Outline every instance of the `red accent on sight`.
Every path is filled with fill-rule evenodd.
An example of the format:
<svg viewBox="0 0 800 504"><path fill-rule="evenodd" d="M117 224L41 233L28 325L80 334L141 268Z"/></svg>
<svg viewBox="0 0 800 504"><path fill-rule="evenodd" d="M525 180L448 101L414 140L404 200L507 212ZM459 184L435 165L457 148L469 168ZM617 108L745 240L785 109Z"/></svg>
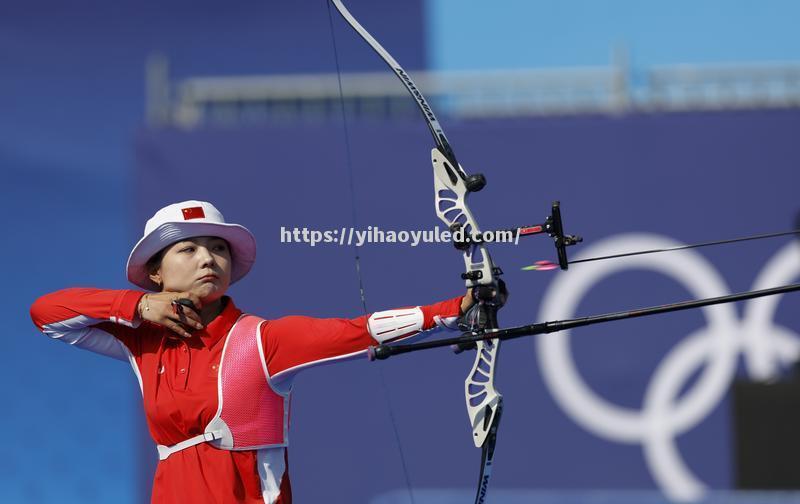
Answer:
<svg viewBox="0 0 800 504"><path fill-rule="evenodd" d="M529 227L519 228L519 234L522 235L541 233L543 230L542 226L533 226Z"/></svg>
<svg viewBox="0 0 800 504"><path fill-rule="evenodd" d="M204 211L202 207L191 207L189 208L183 208L182 211L184 220L188 220L200 218L205 218Z"/></svg>

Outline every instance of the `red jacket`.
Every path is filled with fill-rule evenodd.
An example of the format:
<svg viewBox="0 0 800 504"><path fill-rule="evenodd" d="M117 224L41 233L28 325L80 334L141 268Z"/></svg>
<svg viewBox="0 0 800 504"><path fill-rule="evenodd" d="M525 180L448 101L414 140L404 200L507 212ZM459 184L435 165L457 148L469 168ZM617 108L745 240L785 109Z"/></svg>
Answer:
<svg viewBox="0 0 800 504"><path fill-rule="evenodd" d="M31 306L31 317L38 328L50 336L81 348L130 362L140 384L149 431L156 444L172 445L202 433L217 410L217 371L226 334L242 312L225 295L223 311L202 330L194 330L192 339L184 340L165 328L149 322L139 323L136 309L143 291L70 288L42 296ZM157 465L151 503L292 503L286 448L245 451L221 450L203 443L173 454ZM377 344L367 330L367 317L322 319L300 316L289 316L264 322L261 332L265 362L272 384L279 389L289 390L296 371L319 363L363 357L367 347ZM420 308L423 314L423 330L452 323L459 314L461 296Z"/></svg>

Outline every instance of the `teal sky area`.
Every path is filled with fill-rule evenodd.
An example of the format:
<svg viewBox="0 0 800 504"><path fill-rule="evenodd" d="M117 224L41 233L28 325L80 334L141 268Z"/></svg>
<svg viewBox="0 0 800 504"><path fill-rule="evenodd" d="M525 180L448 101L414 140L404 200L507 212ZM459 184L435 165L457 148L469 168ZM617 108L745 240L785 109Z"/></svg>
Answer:
<svg viewBox="0 0 800 504"><path fill-rule="evenodd" d="M437 70L526 68L609 65L614 46L626 46L632 66L639 68L670 64L800 62L800 32L796 26L800 15L800 1L790 0L672 0L666 1L636 0L495 0L490 2L473 0L427 0L428 66Z"/></svg>

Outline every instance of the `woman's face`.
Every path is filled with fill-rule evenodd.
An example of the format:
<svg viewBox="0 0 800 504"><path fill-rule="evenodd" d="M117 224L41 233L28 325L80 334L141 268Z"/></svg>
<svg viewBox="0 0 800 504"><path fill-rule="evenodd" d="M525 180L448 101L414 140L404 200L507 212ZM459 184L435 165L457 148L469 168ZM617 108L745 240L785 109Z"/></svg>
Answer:
<svg viewBox="0 0 800 504"><path fill-rule="evenodd" d="M162 258L160 268L149 277L155 282L160 284L163 291L181 292L192 291L202 299L207 304L216 300L223 296L230 284L231 272L231 254L227 241L217 237L197 237L181 241L167 247Z"/></svg>

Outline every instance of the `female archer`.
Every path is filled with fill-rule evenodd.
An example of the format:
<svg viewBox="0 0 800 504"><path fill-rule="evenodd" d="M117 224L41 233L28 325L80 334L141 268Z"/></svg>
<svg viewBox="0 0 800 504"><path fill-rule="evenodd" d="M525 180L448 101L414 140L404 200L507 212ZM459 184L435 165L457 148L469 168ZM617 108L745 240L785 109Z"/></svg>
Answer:
<svg viewBox="0 0 800 504"><path fill-rule="evenodd" d="M152 491L152 503L291 503L291 493L288 470L289 406L293 379L302 368L365 355L368 346L399 340L436 327L456 328L456 320L473 304L471 293L430 305L381 311L353 319L322 319L293 315L269 321L241 311L225 293L230 285L247 275L256 258L256 241L245 227L227 222L211 203L192 200L165 206L146 222L144 235L134 247L127 261L127 278L142 290L109 290L89 288L68 288L39 297L31 307L31 317L38 328L50 337L87 350L129 362L140 384L149 431L157 446L159 459Z"/></svg>

